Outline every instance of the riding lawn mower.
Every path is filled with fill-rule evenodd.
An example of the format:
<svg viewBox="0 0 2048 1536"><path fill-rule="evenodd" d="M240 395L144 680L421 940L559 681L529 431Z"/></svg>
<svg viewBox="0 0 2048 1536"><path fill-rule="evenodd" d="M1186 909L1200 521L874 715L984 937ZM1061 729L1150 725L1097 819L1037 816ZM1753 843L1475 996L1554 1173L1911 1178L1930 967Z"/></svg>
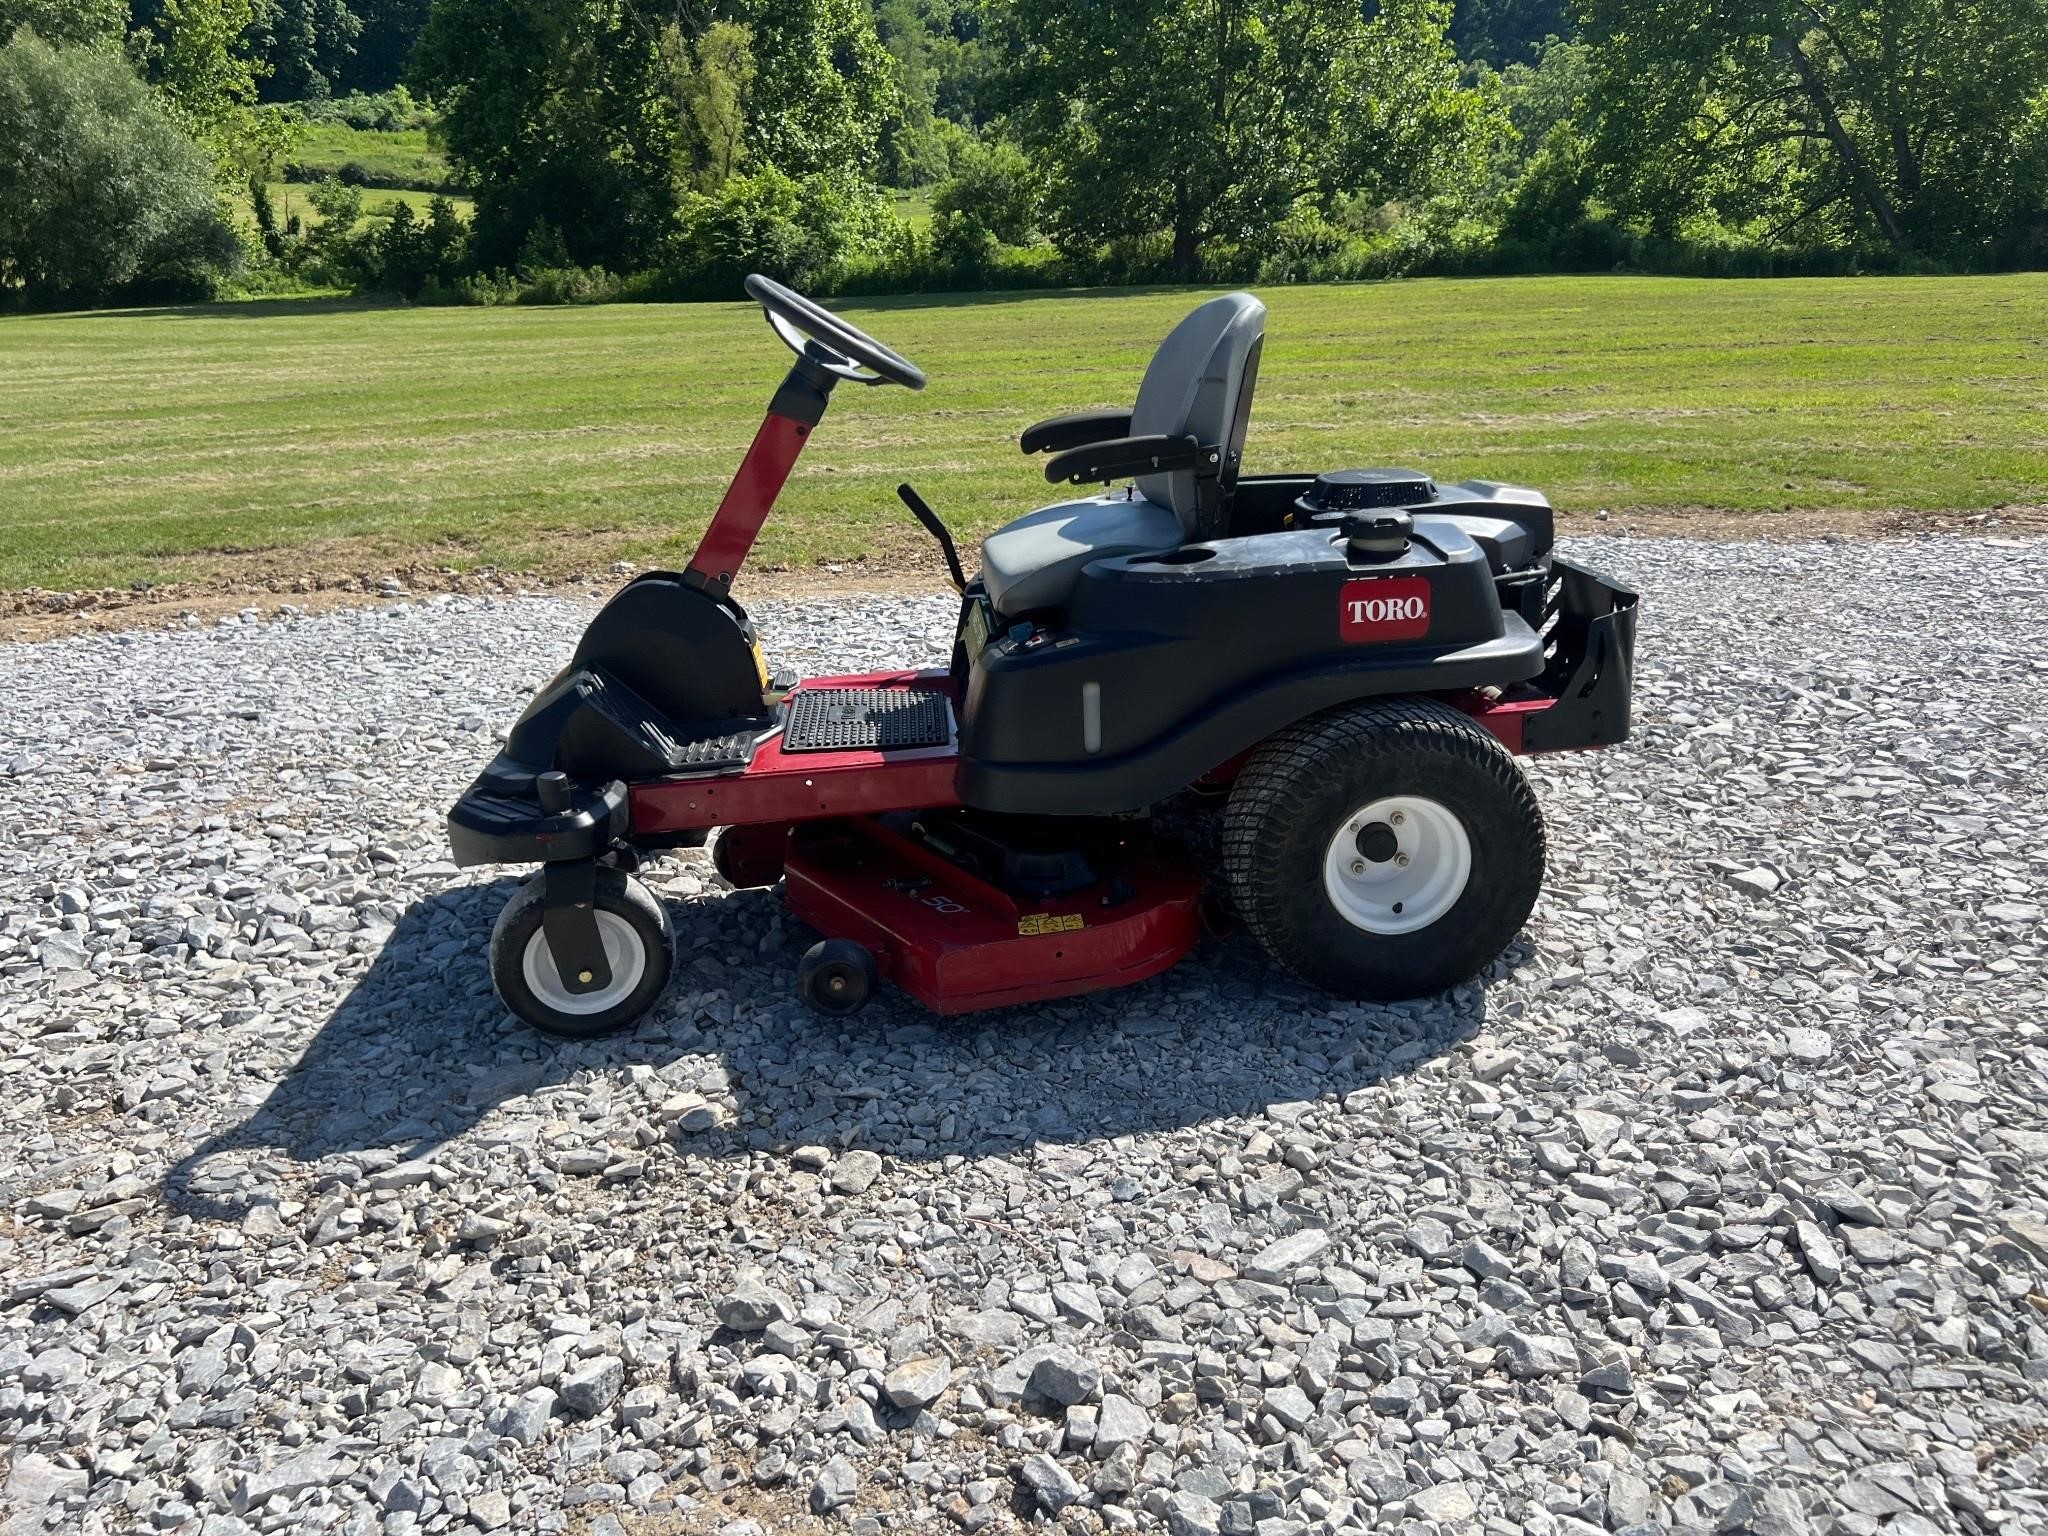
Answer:
<svg viewBox="0 0 2048 1536"><path fill-rule="evenodd" d="M925 387L925 374L898 353L788 287L756 275L745 286L796 359L687 568L637 576L609 601L448 818L458 862L538 864L504 909L491 936L492 979L511 1012L544 1032L583 1038L629 1027L657 1004L672 971L671 918L634 872L647 855L710 842L714 867L732 887L782 886L789 910L821 935L796 968L799 996L826 1015L855 1012L887 981L941 1015L1041 1001L1139 982L1174 966L1225 913L1289 973L1342 998L1388 1000L1437 992L1484 969L1532 912L1545 869L1544 822L1515 755L1610 746L1628 736L1637 596L1555 552L1552 508L1538 492L1487 481L1442 484L1403 468L1244 474L1241 465L1265 331L1265 306L1244 292L1202 302L1159 346L1129 411L1089 411L1031 425L1021 443L1072 496L1007 524L982 543L980 574L968 579L945 526L909 485L898 495L938 543L962 597L950 666L799 680L773 670L733 585L780 491L839 385ZM1189 799L1221 806L1216 858L1199 860L1160 809Z"/></svg>

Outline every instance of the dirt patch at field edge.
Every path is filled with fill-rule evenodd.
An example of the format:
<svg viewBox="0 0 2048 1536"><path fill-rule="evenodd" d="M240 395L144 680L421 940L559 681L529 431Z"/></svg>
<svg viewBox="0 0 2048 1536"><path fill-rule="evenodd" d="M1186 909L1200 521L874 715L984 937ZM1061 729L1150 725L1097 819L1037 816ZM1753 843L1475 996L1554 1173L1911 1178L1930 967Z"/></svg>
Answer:
<svg viewBox="0 0 2048 1536"><path fill-rule="evenodd" d="M602 596L636 568L625 562L590 559L601 539L584 539L555 568L523 571L379 559L379 551L342 541L299 549L219 556L212 576L145 587L59 592L31 589L0 592L0 642L35 641L85 633L200 626L252 611L262 619L441 594ZM2048 505L2004 508L1985 513L1824 512L1730 513L1712 509L1659 509L1598 517L1567 513L1559 517L1560 532L1728 540L1893 538L1938 532L1983 537L2048 536ZM756 596L822 596L945 586L947 576L935 548L906 542L867 559L803 567L749 567L744 590Z"/></svg>

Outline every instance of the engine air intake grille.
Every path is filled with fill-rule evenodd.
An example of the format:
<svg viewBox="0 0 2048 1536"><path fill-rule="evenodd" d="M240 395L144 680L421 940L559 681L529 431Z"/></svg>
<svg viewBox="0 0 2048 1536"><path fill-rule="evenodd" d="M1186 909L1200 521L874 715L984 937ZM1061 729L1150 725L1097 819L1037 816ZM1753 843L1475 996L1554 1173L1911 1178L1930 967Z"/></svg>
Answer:
<svg viewBox="0 0 2048 1536"><path fill-rule="evenodd" d="M1425 505L1436 499L1436 487L1430 477L1418 471L1402 469L1365 469L1330 472L1318 476L1310 492L1297 502L1297 510L1310 515Z"/></svg>
<svg viewBox="0 0 2048 1536"><path fill-rule="evenodd" d="M908 749L945 746L951 738L950 706L946 693L935 689L878 688L874 689L800 689L790 697L783 743L784 752Z"/></svg>

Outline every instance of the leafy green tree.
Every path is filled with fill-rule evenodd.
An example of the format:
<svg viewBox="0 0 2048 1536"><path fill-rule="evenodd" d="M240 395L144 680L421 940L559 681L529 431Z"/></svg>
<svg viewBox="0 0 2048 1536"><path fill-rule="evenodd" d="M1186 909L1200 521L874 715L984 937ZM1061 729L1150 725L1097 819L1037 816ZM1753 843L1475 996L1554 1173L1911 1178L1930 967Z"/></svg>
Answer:
<svg viewBox="0 0 2048 1536"><path fill-rule="evenodd" d="M257 24L266 11L267 0L153 0L135 7L134 47L150 82L189 132L214 156L222 190L238 188L252 175L269 176L296 142L296 124L281 109L257 107L259 84L270 68L251 50Z"/></svg>
<svg viewBox="0 0 2048 1536"><path fill-rule="evenodd" d="M940 254L957 264L971 265L987 259L997 245L1023 245L1034 238L1042 217L1044 196L1042 179L1030 161L1016 145L1000 140L988 143L970 142L961 152L953 174L933 195L934 244Z"/></svg>
<svg viewBox="0 0 2048 1536"><path fill-rule="evenodd" d="M1593 48L1593 151L1607 196L1660 233L1678 232L1694 217L1749 223L1762 238L1875 239L1896 249L1938 254L1981 246L2042 209L2043 104L2048 101L2048 0L1722 0L1699 6L1672 0L1586 0L1584 35Z"/></svg>
<svg viewBox="0 0 2048 1536"><path fill-rule="evenodd" d="M1582 123L1591 73L1590 50L1585 44L1552 39L1531 63L1511 62L1486 83L1496 90L1513 132L1496 140L1490 176L1474 210L1482 216L1497 212L1516 227L1502 233L1525 244L1535 239L1532 230L1569 226L1581 216L1597 182Z"/></svg>
<svg viewBox="0 0 2048 1536"><path fill-rule="evenodd" d="M352 55L338 63L334 83L337 90L377 94L394 88L404 76L418 38L426 26L433 0L348 0L362 24Z"/></svg>
<svg viewBox="0 0 2048 1536"><path fill-rule="evenodd" d="M975 128L986 127L994 112L992 86L1002 66L1003 56L998 39L991 34L987 13L996 0L944 0L946 11L942 25L933 28L927 47L927 58L935 76L935 110L942 119ZM926 4L939 5L943 0L926 0Z"/></svg>
<svg viewBox="0 0 2048 1536"><path fill-rule="evenodd" d="M679 28L672 29L670 46L682 59L680 91L693 133L693 182L703 190L715 190L740 169L747 156L748 103L757 73L750 31L741 23L720 20L712 23L691 45L684 40Z"/></svg>
<svg viewBox="0 0 2048 1536"><path fill-rule="evenodd" d="M749 108L748 145L754 161L798 177L816 173L874 175L877 166L879 129L896 96L890 58L877 39L867 0L739 0L729 7L731 18L748 26L758 75Z"/></svg>
<svg viewBox="0 0 2048 1536"><path fill-rule="evenodd" d="M269 72L262 94L269 100L292 101L327 98L354 51L365 24L345 0L269 0L257 23L256 47Z"/></svg>
<svg viewBox="0 0 2048 1536"><path fill-rule="evenodd" d="M308 189L308 200L320 218L322 232L335 237L347 235L361 219L363 203L362 188L330 175L312 183Z"/></svg>
<svg viewBox="0 0 2048 1536"><path fill-rule="evenodd" d="M920 188L941 181L951 173L954 148L961 141L956 125L986 121L986 107L977 100L987 71L981 67L987 52L979 42L980 6L948 0L880 0L875 13L877 36L892 62L894 100L884 117L880 134L880 176L885 185Z"/></svg>
<svg viewBox="0 0 2048 1536"><path fill-rule="evenodd" d="M1511 63L1500 71L1503 104L1525 151L1534 151L1558 125L1581 120L1592 80L1591 49L1581 42L1554 40L1540 49L1532 63Z"/></svg>
<svg viewBox="0 0 2048 1536"><path fill-rule="evenodd" d="M80 45L111 51L119 50L126 35L129 11L126 0L0 0L0 45L10 41L19 29L27 28L49 44Z"/></svg>
<svg viewBox="0 0 2048 1536"><path fill-rule="evenodd" d="M676 205L675 169L685 150L684 128L659 30L650 33L645 12L630 0L440 0L420 41L413 65L420 86L444 102L443 132L449 152L476 188L475 237L479 261L489 269L509 266L533 229L545 220L561 229L575 263L625 270L648 261L666 239Z"/></svg>
<svg viewBox="0 0 2048 1536"><path fill-rule="evenodd" d="M680 193L699 179L695 149L703 144L694 105L703 104L720 134L743 121L744 164L794 175L872 175L878 127L892 87L864 0L674 0L667 14L649 0L439 0L414 57L418 85L444 103L443 131L450 152L477 188L476 251L486 265L503 266L543 218L560 227L575 263L624 270L654 262L667 246ZM745 28L754 70L749 81L730 45L738 33L721 32L706 56L697 47L721 23ZM715 93L700 91L707 56L721 73ZM726 174L742 156L720 156Z"/></svg>
<svg viewBox="0 0 2048 1536"><path fill-rule="evenodd" d="M1480 173L1495 118L1485 96L1462 86L1445 34L1449 6L1441 0L1388 0L1367 20L1353 0L1081 0L1014 0L1007 13L1016 60L1006 78L1018 128L1051 179L1050 220L1061 243L1080 248L1133 235L1164 234L1175 271L1192 276L1212 241L1257 248L1304 202L1320 205L1346 193L1373 201L1422 198Z"/></svg>
<svg viewBox="0 0 2048 1536"><path fill-rule="evenodd" d="M1543 138L1512 191L1501 219L1500 234L1505 239L1531 245L1552 245L1573 231L1587 216L1587 204L1594 191L1595 173L1588 157L1586 143L1570 122L1560 122Z"/></svg>
<svg viewBox="0 0 2048 1536"><path fill-rule="evenodd" d="M243 40L259 20L258 0L162 0L152 26L143 34L149 78L175 110L203 139L229 129L257 101L258 83L268 69L244 49Z"/></svg>
<svg viewBox="0 0 2048 1536"><path fill-rule="evenodd" d="M431 275L443 282L453 282L468 265L469 231L452 201L445 196L436 195L431 201L423 238Z"/></svg>
<svg viewBox="0 0 2048 1536"><path fill-rule="evenodd" d="M433 252L429 243L427 229L408 202L400 201L375 238L378 285L412 299L419 294L433 268Z"/></svg>
<svg viewBox="0 0 2048 1536"><path fill-rule="evenodd" d="M194 295L208 290L240 260L240 246L220 215L211 165L122 59L92 48L57 49L24 31L0 50L0 294L13 293L35 305L94 303L119 294L153 290Z"/></svg>
<svg viewBox="0 0 2048 1536"><path fill-rule="evenodd" d="M1457 0L1449 35L1460 57L1499 67L1532 60L1550 37L1570 39L1576 30L1571 0Z"/></svg>

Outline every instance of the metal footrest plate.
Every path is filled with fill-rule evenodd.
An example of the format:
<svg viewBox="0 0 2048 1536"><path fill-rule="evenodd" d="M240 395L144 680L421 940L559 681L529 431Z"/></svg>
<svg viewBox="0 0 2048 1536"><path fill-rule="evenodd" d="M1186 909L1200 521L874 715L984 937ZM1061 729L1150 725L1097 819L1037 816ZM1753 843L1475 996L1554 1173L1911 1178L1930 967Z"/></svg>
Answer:
<svg viewBox="0 0 2048 1536"><path fill-rule="evenodd" d="M762 723L753 723L740 730L719 731L716 727L704 734L689 737L673 736L658 726L648 726L649 733L664 748L673 771L710 773L739 771L751 762L759 735L768 727Z"/></svg>
<svg viewBox="0 0 2048 1536"><path fill-rule="evenodd" d="M945 746L951 739L950 703L945 693L936 689L882 688L874 689L801 689L790 697L782 750L789 753L858 750L891 750Z"/></svg>

